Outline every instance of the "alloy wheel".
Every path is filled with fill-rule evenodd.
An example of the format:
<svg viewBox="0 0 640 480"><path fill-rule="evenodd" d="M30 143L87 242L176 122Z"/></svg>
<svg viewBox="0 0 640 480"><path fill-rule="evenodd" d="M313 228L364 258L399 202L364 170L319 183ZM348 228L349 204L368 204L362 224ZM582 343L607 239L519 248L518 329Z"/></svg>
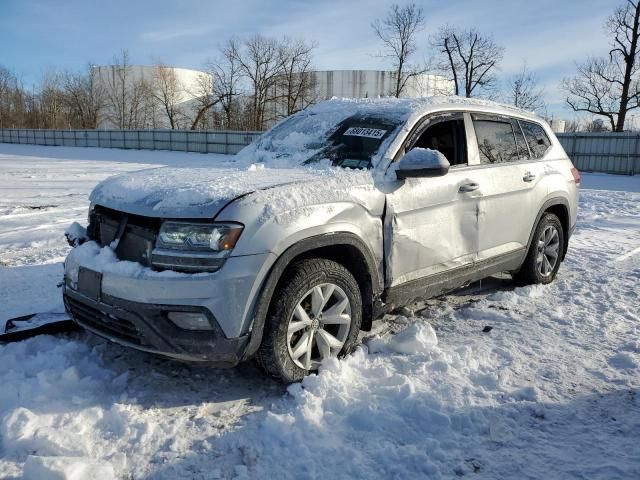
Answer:
<svg viewBox="0 0 640 480"><path fill-rule="evenodd" d="M343 289L337 285L330 283L324 283L314 287L305 293L297 303L293 313L287 325L287 342L289 354L296 365L306 370L315 370L323 360L330 357L336 357L342 349L348 337L351 325L351 305L349 299Z"/></svg>
<svg viewBox="0 0 640 480"><path fill-rule="evenodd" d="M558 231L555 226L549 225L543 231L538 240L537 247L536 266L538 271L543 277L547 277L552 274L556 265L559 260L560 244L560 239Z"/></svg>

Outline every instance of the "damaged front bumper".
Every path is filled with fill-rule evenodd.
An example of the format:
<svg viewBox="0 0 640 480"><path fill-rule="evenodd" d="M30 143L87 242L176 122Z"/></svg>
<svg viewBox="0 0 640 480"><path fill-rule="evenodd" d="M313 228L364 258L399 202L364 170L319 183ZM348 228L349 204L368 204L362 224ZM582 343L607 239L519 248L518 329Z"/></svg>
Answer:
<svg viewBox="0 0 640 480"><path fill-rule="evenodd" d="M253 306L265 273L269 270L273 254L259 254L228 258L223 268L215 272L191 274L170 272L157 272L133 262L118 261L111 253L109 262L99 257L108 247L100 249L88 242L72 250L65 262L64 301L67 310L74 321L91 332L125 346L185 361L204 362L217 366L234 366L243 358L251 331ZM185 317L197 317L198 325L185 325Z"/></svg>
<svg viewBox="0 0 640 480"><path fill-rule="evenodd" d="M98 299L90 298L65 285L64 298L65 308L75 322L95 334L125 346L175 359L192 362L204 362L213 366L230 367L237 365L241 359L248 341L248 335L227 339L210 311L203 307L143 304L105 295ZM167 317L168 312L199 312L207 316L213 330L185 330L178 327Z"/></svg>

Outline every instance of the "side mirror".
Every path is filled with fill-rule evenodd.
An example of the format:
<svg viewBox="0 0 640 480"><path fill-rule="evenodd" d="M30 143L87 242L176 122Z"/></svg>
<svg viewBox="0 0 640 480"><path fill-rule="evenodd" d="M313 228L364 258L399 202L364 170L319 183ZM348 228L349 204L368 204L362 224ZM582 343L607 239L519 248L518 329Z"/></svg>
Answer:
<svg viewBox="0 0 640 480"><path fill-rule="evenodd" d="M396 171L396 175L399 180L403 180L407 178L424 177L433 177L442 176L446 174L450 168L450 164L446 157L440 152L436 150L418 148L414 148L407 153L399 162L398 167Z"/></svg>

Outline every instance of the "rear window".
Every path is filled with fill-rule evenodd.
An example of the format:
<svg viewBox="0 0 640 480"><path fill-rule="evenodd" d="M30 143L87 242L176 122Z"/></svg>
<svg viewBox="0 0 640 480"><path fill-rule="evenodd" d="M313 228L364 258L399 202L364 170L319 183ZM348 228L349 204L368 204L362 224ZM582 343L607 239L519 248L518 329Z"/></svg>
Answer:
<svg viewBox="0 0 640 480"><path fill-rule="evenodd" d="M501 163L519 160L519 154L512 123L508 121L501 121L474 119L473 122L479 149L481 163Z"/></svg>
<svg viewBox="0 0 640 480"><path fill-rule="evenodd" d="M531 122L523 121L519 121L533 157L537 159L542 158L551 146L551 142L544 129L541 125Z"/></svg>

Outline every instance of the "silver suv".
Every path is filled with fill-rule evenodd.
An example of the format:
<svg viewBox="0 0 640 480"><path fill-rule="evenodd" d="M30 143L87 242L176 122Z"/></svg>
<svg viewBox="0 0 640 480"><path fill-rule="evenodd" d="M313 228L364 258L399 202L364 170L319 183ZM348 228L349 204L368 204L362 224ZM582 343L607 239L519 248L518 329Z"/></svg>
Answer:
<svg viewBox="0 0 640 480"><path fill-rule="evenodd" d="M445 97L416 100L333 100L319 104L284 120L219 168L159 168L113 177L94 188L85 242L72 250L65 262L65 305L75 321L90 331L123 345L178 359L228 367L254 357L268 374L287 382L299 380L328 357L343 356L355 345L360 330L370 329L373 320L394 307L441 294L498 272L510 272L519 284L552 282L566 253L575 224L580 176L545 121L526 112L494 103Z"/></svg>

